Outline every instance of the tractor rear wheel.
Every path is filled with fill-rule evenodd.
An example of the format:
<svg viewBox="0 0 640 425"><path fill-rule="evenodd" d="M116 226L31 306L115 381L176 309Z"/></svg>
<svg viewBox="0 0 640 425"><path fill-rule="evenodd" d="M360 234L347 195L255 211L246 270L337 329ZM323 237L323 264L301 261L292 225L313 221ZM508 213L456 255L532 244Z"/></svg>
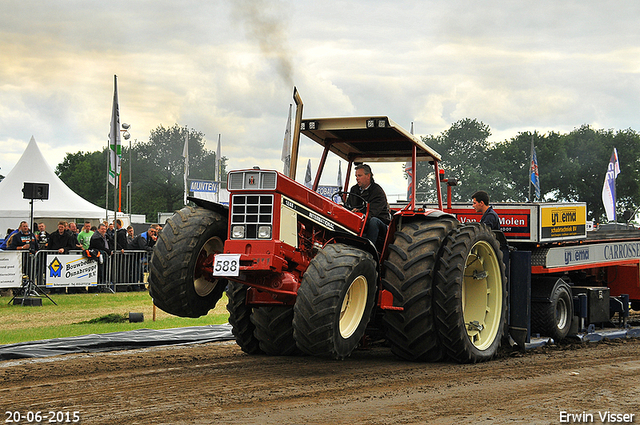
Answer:
<svg viewBox="0 0 640 425"><path fill-rule="evenodd" d="M294 355L298 354L299 350L293 337L293 329L292 325L293 315L293 308L290 306L264 306L254 308L250 318L255 328L254 335L259 342L260 349L266 354L279 356Z"/></svg>
<svg viewBox="0 0 640 425"><path fill-rule="evenodd" d="M395 231L393 243L388 247L389 256L385 263L385 277L382 281L384 288L393 293L395 306L403 307L402 311L389 310L384 313L386 337L394 354L403 359L413 361L439 361L444 355L444 351L438 339L432 305L433 292L432 287L436 267L442 242L454 225L455 220L447 217L438 220L405 222Z"/></svg>
<svg viewBox="0 0 640 425"><path fill-rule="evenodd" d="M240 283L234 282L229 282L226 291L228 300L227 309L230 313L229 322L232 326L232 332L236 339L236 342L245 353L252 354L262 354L263 352L260 348L258 339L254 336L255 326L250 319L254 308L246 304L246 295L248 287Z"/></svg>
<svg viewBox="0 0 640 425"><path fill-rule="evenodd" d="M331 244L322 249L311 261L303 277L294 307L293 330L297 346L305 353L317 356L326 356L338 359L343 359L349 356L356 347L363 336L374 306L377 283L377 273L375 261L370 253L344 244Z"/></svg>
<svg viewBox="0 0 640 425"><path fill-rule="evenodd" d="M222 296L227 283L226 279L213 278L212 269L214 254L222 251L227 232L227 217L204 208L187 206L176 212L166 223L156 242L150 264L149 287L150 294L156 306L168 313L179 316L196 318L206 314Z"/></svg>
<svg viewBox="0 0 640 425"><path fill-rule="evenodd" d="M477 222L455 227L445 240L436 276L434 300L438 334L442 343L450 357L461 363L474 363L491 359L496 353L502 341L506 323L507 301L507 283L502 253L498 242L492 232L486 225Z"/></svg>

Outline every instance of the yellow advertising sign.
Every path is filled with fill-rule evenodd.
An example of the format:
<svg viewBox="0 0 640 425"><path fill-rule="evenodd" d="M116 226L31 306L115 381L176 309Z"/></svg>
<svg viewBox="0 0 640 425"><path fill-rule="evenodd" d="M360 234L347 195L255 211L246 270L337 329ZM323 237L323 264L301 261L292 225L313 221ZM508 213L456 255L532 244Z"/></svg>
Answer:
<svg viewBox="0 0 640 425"><path fill-rule="evenodd" d="M586 204L579 205L556 205L542 206L540 211L541 235L542 239L557 238L563 238L581 236L586 236Z"/></svg>

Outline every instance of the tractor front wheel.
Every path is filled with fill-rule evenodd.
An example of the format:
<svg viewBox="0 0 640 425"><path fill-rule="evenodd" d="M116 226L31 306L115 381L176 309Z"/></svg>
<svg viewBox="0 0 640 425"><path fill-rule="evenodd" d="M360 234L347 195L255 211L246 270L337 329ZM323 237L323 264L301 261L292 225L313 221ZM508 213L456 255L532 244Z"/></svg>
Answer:
<svg viewBox="0 0 640 425"><path fill-rule="evenodd" d="M314 258L304 274L295 305L293 321L294 337L298 347L306 354L341 359L347 358L357 346L364 334L374 305L377 282L377 273L375 261L370 253L344 244L331 244L322 249Z"/></svg>
<svg viewBox="0 0 640 425"><path fill-rule="evenodd" d="M222 251L227 231L227 218L215 212L199 207L188 206L178 211L168 220L155 245L150 265L149 285L154 304L165 312L178 316L195 318L206 314L217 302L222 297L227 281L213 277L213 255Z"/></svg>

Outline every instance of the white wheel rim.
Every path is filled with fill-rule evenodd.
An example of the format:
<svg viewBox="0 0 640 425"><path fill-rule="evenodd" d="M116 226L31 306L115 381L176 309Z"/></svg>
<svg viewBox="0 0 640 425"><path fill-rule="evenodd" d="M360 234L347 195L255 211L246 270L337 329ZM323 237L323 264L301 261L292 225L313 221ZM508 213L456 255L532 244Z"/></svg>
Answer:
<svg viewBox="0 0 640 425"><path fill-rule="evenodd" d="M567 325L568 321L568 308L564 298L558 298L555 311L557 328L560 330L564 329Z"/></svg>
<svg viewBox="0 0 640 425"><path fill-rule="evenodd" d="M359 326L365 311L368 295L368 289L367 280L362 274L352 281L345 295L341 308L339 322L340 335L345 339L353 335Z"/></svg>
<svg viewBox="0 0 640 425"><path fill-rule="evenodd" d="M212 281L207 279L203 274L197 277L197 270L194 278L194 288L197 295L204 297L210 294L214 290L218 283L218 278ZM208 256L213 254L223 252L224 242L218 237L213 237L206 242L198 253L198 258L203 255Z"/></svg>
<svg viewBox="0 0 640 425"><path fill-rule="evenodd" d="M467 334L472 344L479 350L484 350L490 347L495 340L499 331L503 307L502 290L502 281L499 261L491 245L485 241L479 241L472 247L466 261L462 289L462 304L464 321L467 328Z"/></svg>

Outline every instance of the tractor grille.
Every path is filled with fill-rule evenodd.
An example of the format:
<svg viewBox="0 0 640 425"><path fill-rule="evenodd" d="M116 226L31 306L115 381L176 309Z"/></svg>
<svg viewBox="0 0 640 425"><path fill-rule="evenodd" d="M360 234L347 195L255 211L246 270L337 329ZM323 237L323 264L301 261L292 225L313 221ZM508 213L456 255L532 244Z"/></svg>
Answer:
<svg viewBox="0 0 640 425"><path fill-rule="evenodd" d="M244 239L258 239L258 228L266 226L271 227L273 222L273 195L242 195L233 195L232 200L232 205L231 224L232 230L237 226L244 226Z"/></svg>

